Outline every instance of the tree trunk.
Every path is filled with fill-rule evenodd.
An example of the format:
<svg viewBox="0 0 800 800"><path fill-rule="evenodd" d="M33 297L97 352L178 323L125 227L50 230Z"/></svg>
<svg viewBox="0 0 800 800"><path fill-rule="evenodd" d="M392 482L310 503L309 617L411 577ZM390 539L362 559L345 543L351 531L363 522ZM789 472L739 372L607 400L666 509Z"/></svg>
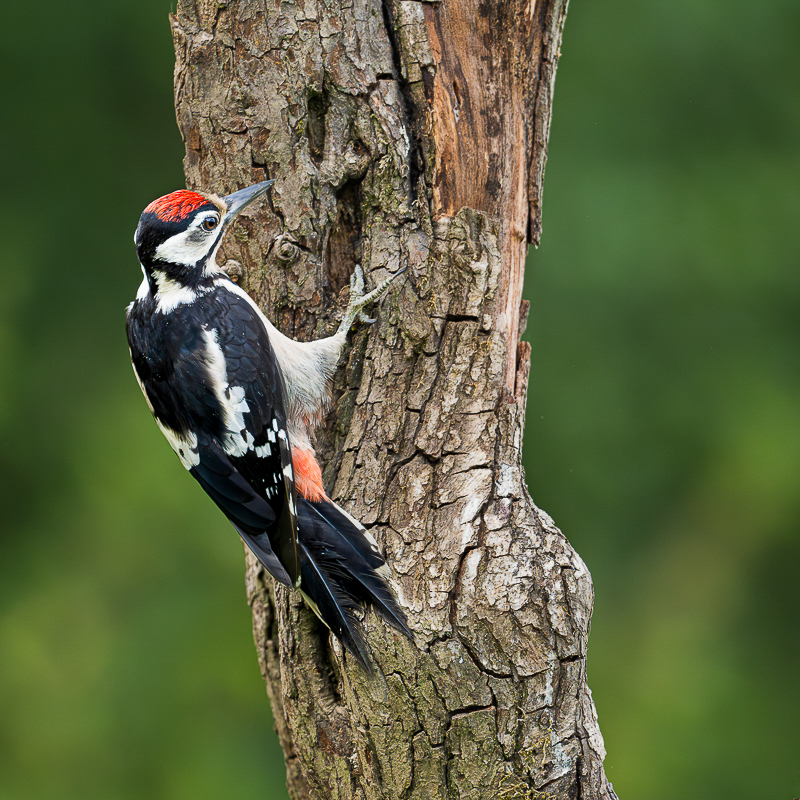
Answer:
<svg viewBox="0 0 800 800"><path fill-rule="evenodd" d="M396 591L416 636L415 646L368 613L365 624L377 669L371 677L345 656L298 596L275 584L248 554L247 583L260 661L286 757L290 796L316 799L615 798L603 772L604 749L584 671L593 593L589 572L549 516L535 507L526 490L520 457L531 346L519 341L528 311L520 296L527 248L540 238L542 184L553 87L567 0L348 0L230 0L180 0L173 26L177 54L176 101L188 185L226 192L269 177L276 179L269 203L249 212L223 250L241 282L280 329L299 340L328 335L345 304L341 294L355 263L363 264L369 286L404 266L409 269L379 310L377 325L359 328L335 386L336 406L317 442L331 496L373 530L396 577Z"/></svg>

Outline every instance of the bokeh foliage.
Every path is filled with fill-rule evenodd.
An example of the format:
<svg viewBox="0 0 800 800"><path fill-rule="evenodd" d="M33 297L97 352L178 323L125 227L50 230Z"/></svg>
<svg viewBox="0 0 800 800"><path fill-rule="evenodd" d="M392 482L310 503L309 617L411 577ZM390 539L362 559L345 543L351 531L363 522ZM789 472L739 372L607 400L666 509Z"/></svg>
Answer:
<svg viewBox="0 0 800 800"><path fill-rule="evenodd" d="M622 798L702 800L797 796L800 791L800 360L800 191L800 7L795 0L730 1L575 0L570 11L559 72L546 185L543 245L531 258L525 290L533 305L527 336L534 348L524 459L532 494L567 533L592 570L597 596L588 670L609 752L606 770ZM129 369L121 315L141 280L130 240L139 212L152 198L182 185L182 147L172 108L168 2L6 3L0 37L2 85L0 295L0 800L283 798L283 767L252 645L238 537L180 467L153 425Z"/></svg>
<svg viewBox="0 0 800 800"><path fill-rule="evenodd" d="M800 796L800 261L800 3L772 0L751 7L743 2L576 0L570 7L558 75L546 182L543 244L531 258L525 288L533 306L528 334L534 349L525 456L532 496L561 525L592 571L597 594L587 668L608 750L607 775L624 798L788 798Z"/></svg>

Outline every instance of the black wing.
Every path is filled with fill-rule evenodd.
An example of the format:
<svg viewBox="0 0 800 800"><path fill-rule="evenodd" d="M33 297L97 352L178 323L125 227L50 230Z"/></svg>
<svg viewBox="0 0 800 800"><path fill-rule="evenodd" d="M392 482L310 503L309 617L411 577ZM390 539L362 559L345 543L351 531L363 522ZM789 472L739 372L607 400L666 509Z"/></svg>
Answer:
<svg viewBox="0 0 800 800"><path fill-rule="evenodd" d="M206 332L216 331L216 342L224 358L227 382L224 393L229 404L238 405L238 414L228 415L228 426L222 438L222 446L236 472L272 510L275 518L271 525L255 524L226 512L247 544L269 569L268 559L260 557L270 544L293 585L298 585L300 574L295 495L290 442L288 436L283 376L262 320L250 302L222 284L208 299L214 304L215 327Z"/></svg>
<svg viewBox="0 0 800 800"><path fill-rule="evenodd" d="M297 585L300 575L295 502L282 375L261 318L247 300L221 285L194 301L177 307L169 314L148 313L144 304L134 304L128 316L128 332L134 369L160 428L187 468L233 524L245 542L275 578L288 585Z"/></svg>

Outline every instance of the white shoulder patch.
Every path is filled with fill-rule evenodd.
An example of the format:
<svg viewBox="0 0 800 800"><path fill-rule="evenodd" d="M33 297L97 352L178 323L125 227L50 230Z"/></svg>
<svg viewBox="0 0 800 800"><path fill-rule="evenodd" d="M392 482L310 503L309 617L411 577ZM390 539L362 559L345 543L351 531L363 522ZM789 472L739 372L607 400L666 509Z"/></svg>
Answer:
<svg viewBox="0 0 800 800"><path fill-rule="evenodd" d="M218 342L218 332L214 329L203 331L206 342L208 372L213 390L223 409L223 418L226 430L222 442L223 448L228 455L235 457L241 457L254 446L254 436L245 426L244 415L250 411L243 387L229 385L225 360L222 350Z"/></svg>

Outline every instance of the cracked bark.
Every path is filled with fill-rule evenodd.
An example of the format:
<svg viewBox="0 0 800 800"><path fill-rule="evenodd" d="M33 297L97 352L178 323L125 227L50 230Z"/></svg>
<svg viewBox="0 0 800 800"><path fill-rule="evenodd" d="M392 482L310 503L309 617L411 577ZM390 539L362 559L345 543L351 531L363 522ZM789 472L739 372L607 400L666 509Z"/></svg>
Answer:
<svg viewBox="0 0 800 800"><path fill-rule="evenodd" d="M172 22L177 58L175 77L177 117L186 146L187 185L226 192L269 177L276 179L268 206L250 210L220 254L281 330L303 340L331 333L354 262L360 262L372 284L405 266L409 272L381 307L377 325L356 332L335 384L336 405L317 441L330 494L372 529L395 573L397 594L417 635L416 647L368 615L365 622L377 673L370 678L348 659L296 596L275 585L248 554L246 580L259 658L286 758L289 793L294 798L422 799L481 798L615 798L603 772L604 749L584 669L593 593L589 572L549 517L535 506L526 490L520 459L530 347L519 339L529 310L520 301L525 255L540 236L542 184L555 72L567 0L446 0L436 3L407 0L299 0L292 2L181 0Z"/></svg>

